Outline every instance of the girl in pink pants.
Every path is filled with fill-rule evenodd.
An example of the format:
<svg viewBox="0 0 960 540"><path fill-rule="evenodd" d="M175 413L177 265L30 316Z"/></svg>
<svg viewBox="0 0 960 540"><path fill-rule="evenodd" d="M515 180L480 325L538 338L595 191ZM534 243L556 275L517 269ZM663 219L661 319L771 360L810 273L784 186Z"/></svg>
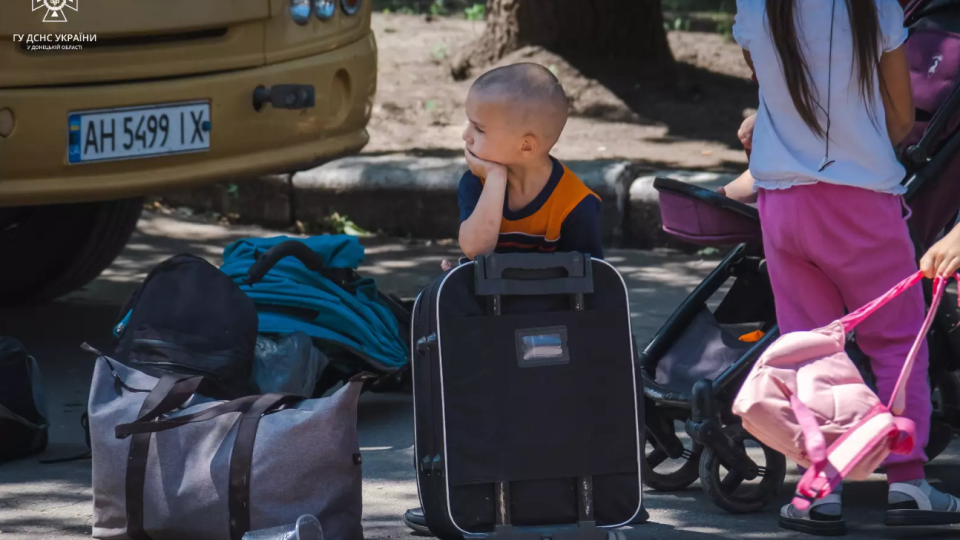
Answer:
<svg viewBox="0 0 960 540"><path fill-rule="evenodd" d="M912 129L914 112L907 64L902 45L907 36L899 0L739 0L734 34L760 85L758 114L745 122L740 138L752 146L749 172L723 190L730 197L749 202L758 200L769 272L781 334L824 326L876 298L918 269L905 220L902 180L905 172L895 156L894 147ZM885 464L889 485L888 501L891 509L918 509L916 526L960 516L960 500L935 490L925 481L924 466L931 411L927 352L924 345L910 378L906 415L916 423L917 445L909 456L891 456ZM881 400L888 401L909 350L924 318L925 306L921 290L916 287L892 301L856 329L857 343L871 361ZM780 526L813 534L836 535L845 533L839 489L803 512L788 504L781 511Z"/></svg>

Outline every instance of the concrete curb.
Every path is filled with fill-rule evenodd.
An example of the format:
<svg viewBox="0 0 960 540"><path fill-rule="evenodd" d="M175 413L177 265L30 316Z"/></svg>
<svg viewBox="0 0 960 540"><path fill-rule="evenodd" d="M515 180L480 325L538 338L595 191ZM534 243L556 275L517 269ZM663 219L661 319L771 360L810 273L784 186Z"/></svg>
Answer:
<svg viewBox="0 0 960 540"><path fill-rule="evenodd" d="M167 204L220 213L244 222L286 227L298 221L306 224L321 222L335 212L347 216L361 228L393 236L431 239L456 237L458 229L457 190L461 176L467 167L463 158L427 157L394 154L378 156L353 156L291 175L268 176L235 184L220 184L161 194ZM657 194L651 185L655 176L666 176L714 188L734 179L735 175L682 171L653 171L630 161L596 160L566 162L567 166L603 199L601 229L606 242L647 249L657 247L683 247L662 232Z"/></svg>
<svg viewBox="0 0 960 540"><path fill-rule="evenodd" d="M467 167L464 158L417 157L402 155L387 155L374 157L360 156L343 159L294 175L292 181L296 202L296 218L305 221L320 221L334 209L367 230L380 230L389 235L428 238L455 238L459 228L459 216L457 210L457 191L460 179ZM603 200L602 229L605 239L610 240L621 236L632 163L617 161L575 161L565 163Z"/></svg>

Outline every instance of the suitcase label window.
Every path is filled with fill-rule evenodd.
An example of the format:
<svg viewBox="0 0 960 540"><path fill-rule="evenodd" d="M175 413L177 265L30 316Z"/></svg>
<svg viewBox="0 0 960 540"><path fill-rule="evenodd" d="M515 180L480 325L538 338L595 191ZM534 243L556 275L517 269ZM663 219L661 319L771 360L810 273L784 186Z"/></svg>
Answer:
<svg viewBox="0 0 960 540"><path fill-rule="evenodd" d="M570 360L567 342L567 328L561 327L538 328L521 330L516 331L517 341L517 351L518 363L521 368L568 364Z"/></svg>

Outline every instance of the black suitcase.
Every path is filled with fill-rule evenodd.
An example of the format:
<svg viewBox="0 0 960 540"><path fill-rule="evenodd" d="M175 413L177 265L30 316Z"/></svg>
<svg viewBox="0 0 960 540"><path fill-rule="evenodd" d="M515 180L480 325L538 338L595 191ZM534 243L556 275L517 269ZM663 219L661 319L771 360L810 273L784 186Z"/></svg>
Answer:
<svg viewBox="0 0 960 540"><path fill-rule="evenodd" d="M628 293L624 280L610 264L577 253L489 255L454 267L423 290L415 303L411 336L415 411L415 450L419 496L429 528L442 539L477 535L501 538L607 539L609 529L647 520L641 497L640 462L644 434L642 388L631 331Z"/></svg>

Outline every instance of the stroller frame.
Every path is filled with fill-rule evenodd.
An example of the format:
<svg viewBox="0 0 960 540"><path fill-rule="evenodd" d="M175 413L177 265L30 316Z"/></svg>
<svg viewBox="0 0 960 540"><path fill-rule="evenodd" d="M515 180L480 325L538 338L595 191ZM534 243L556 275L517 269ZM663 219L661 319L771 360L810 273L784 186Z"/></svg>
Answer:
<svg viewBox="0 0 960 540"><path fill-rule="evenodd" d="M743 441L756 439L745 432L730 408L742 382L764 350L779 337L759 231L759 214L756 209L705 189L666 178L657 178L653 186L664 196L693 201L704 209L697 221L709 222L724 213L738 222L728 236L736 246L678 307L639 355L644 379L645 415L648 439L654 450L643 457L643 483L659 492L685 489L699 477L704 491L717 506L733 514L761 511L779 492L787 470L784 456L761 444L767 467L761 467L747 454ZM698 379L686 391L657 383L657 367L706 307L709 299L721 290L732 276L736 282L712 314L719 326L750 320L764 320L762 337L713 377ZM960 72L952 90L920 132L903 149L901 159L907 171L904 181L907 203L927 203L944 170L957 168L960 156L960 131L955 120L960 108ZM930 459L944 450L960 424L960 332L951 332L960 321L955 303L943 301L928 337L932 391L940 393L940 411L935 410L927 452ZM945 13L954 18L960 35L960 7L955 0L916 0L906 10L905 26L911 27L934 14ZM943 217L934 217L932 222L924 217L910 227L918 258L944 228ZM745 310L736 304L735 287L750 280L754 289L742 292L769 291L769 306L762 297L759 306ZM669 458L687 460L678 470L663 475L652 470ZM665 216L663 229L680 238L697 244L690 232L673 228ZM674 430L676 421L682 421L694 446L686 448ZM851 356L863 372L869 368L866 360L854 347ZM743 482L759 478L759 485L737 492ZM743 229L755 222L756 238ZM719 478L721 466L729 471L726 478ZM930 301L929 284L924 284L925 296ZM954 213L946 228L958 221Z"/></svg>

